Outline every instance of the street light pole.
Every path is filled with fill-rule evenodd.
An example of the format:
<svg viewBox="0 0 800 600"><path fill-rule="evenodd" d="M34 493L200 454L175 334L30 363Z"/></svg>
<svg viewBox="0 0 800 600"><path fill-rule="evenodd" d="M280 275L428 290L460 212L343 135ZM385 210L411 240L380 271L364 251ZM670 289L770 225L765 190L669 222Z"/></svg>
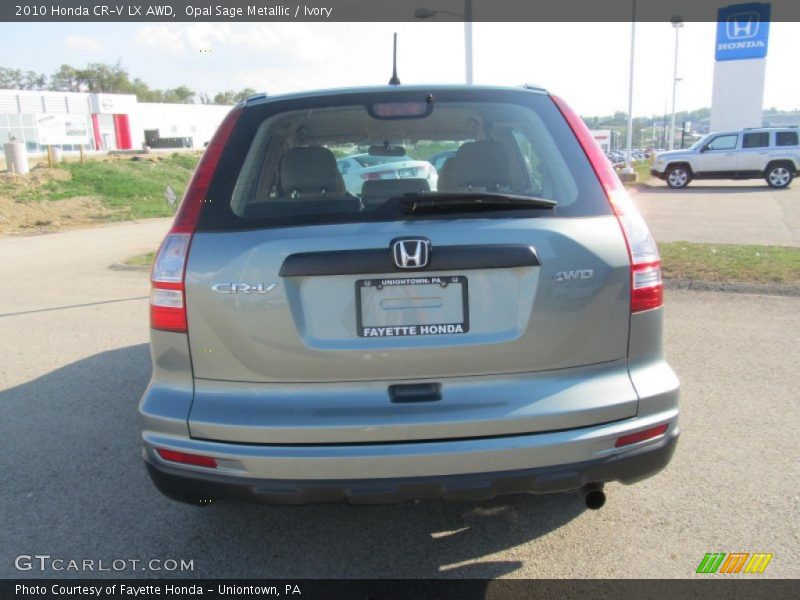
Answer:
<svg viewBox="0 0 800 600"><path fill-rule="evenodd" d="M472 0L464 0L464 13L460 14L445 10L434 10L422 7L415 10L414 17L418 19L428 19L440 14L445 14L458 17L464 19L464 26L465 68L465 80L467 84L473 84L473 45L472 26L473 22L472 7Z"/></svg>
<svg viewBox="0 0 800 600"><path fill-rule="evenodd" d="M630 64L629 71L629 88L628 113L626 148L625 173L630 174L634 172L632 168L632 155L633 117L632 113L633 103L634 58L635 52L636 0L632 0L632 7L631 36Z"/></svg>
<svg viewBox="0 0 800 600"><path fill-rule="evenodd" d="M464 15L456 13L446 10L432 10L429 8L419 8L414 11L414 18L419 19L429 19L439 14L446 15L450 15L464 19L464 78L468 85L472 83L472 0L464 0Z"/></svg>
<svg viewBox="0 0 800 600"><path fill-rule="evenodd" d="M678 60L679 29L683 26L683 22L681 18L676 15L671 20L672 25L675 29L675 53L674 64L673 83L672 108L671 125L669 135L669 143L668 150L674 150L674 134L676 115L676 96L677 84L679 80L677 76Z"/></svg>
<svg viewBox="0 0 800 600"><path fill-rule="evenodd" d="M466 84L471 85L473 82L473 63L472 40L472 0L465 0L464 19L465 47L465 76Z"/></svg>

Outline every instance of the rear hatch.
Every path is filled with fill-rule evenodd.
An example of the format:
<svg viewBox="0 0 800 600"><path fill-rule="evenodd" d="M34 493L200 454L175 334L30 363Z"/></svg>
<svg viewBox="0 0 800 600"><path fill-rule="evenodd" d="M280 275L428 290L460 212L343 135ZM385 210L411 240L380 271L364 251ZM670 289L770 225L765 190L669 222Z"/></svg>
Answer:
<svg viewBox="0 0 800 600"><path fill-rule="evenodd" d="M370 227L355 223L267 231L261 230L195 234L186 277L187 312L195 378L258 383L298 383L411 379L516 373L560 369L615 360L626 357L629 321L628 294L630 272L627 253L618 223L613 216L593 219L520 219L493 221L386 223ZM461 261L456 268L407 271L397 268L372 270L370 256L383 256L387 265L392 264L391 242L397 238L429 239L432 266L440 255Z"/></svg>
<svg viewBox="0 0 800 600"><path fill-rule="evenodd" d="M251 443L312 443L393 441L497 435L579 427L635 416L636 396L625 369L630 313L630 260L622 230L576 138L550 99L542 93L477 90L438 90L435 112L409 125L375 119L369 103L384 100L385 94L356 94L268 103L246 108L223 156L192 242L184 281L188 331L196 391L189 422L193 437ZM501 189L556 200L556 209L444 210L418 215L401 214L389 187L385 205L365 205L342 189L331 196L338 183L321 164L329 159L317 149L340 153L348 126L359 136L411 146L429 136L439 143L449 135L459 151L440 175L440 189L458 193L465 177L475 178L468 191ZM318 157L299 180L285 147L298 147L291 159L305 166L310 157ZM396 102L426 98L422 91L407 90ZM502 170L503 187L484 180ZM427 132L423 120L438 115ZM430 144L418 153L432 156Z"/></svg>

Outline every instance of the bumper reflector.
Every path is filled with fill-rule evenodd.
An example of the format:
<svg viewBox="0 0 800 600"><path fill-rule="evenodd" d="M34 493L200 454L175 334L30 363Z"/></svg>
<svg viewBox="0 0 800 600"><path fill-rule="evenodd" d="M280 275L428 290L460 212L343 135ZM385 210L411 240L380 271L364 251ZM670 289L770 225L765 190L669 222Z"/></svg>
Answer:
<svg viewBox="0 0 800 600"><path fill-rule="evenodd" d="M203 456L169 450L161 449L157 449L158 455L163 459L168 461L210 468L216 468L217 464L215 458Z"/></svg>
<svg viewBox="0 0 800 600"><path fill-rule="evenodd" d="M617 438L615 443L615 447L620 447L633 444L642 441L654 438L664 434L669 426L666 423L659 426L632 434L627 435Z"/></svg>

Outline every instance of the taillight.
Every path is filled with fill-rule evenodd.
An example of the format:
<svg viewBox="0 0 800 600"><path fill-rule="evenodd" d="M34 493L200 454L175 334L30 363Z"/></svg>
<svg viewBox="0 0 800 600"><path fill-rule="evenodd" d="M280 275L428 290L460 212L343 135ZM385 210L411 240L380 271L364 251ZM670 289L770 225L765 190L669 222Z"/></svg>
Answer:
<svg viewBox="0 0 800 600"><path fill-rule="evenodd" d="M561 99L555 96L551 97L574 133L591 164L619 222L627 245L631 267L631 312L637 312L663 306L663 282L661 272L661 263L656 244L644 220L622 184L602 150L581 118Z"/></svg>
<svg viewBox="0 0 800 600"><path fill-rule="evenodd" d="M163 241L155 260L151 274L150 315L151 328L179 332L187 332L187 327L184 297L184 282L185 266L192 235L188 233L174 233L170 232Z"/></svg>
<svg viewBox="0 0 800 600"><path fill-rule="evenodd" d="M377 172L373 172L363 173L361 176L362 180L378 180L382 178L382 176L390 172L388 171L381 171Z"/></svg>
<svg viewBox="0 0 800 600"><path fill-rule="evenodd" d="M218 162L235 124L242 111L242 106L237 106L228 113L205 150L190 181L170 231L162 242L153 265L151 275L150 320L151 328L177 332L187 332L184 283L186 262L193 235L203 207L207 200L206 195Z"/></svg>

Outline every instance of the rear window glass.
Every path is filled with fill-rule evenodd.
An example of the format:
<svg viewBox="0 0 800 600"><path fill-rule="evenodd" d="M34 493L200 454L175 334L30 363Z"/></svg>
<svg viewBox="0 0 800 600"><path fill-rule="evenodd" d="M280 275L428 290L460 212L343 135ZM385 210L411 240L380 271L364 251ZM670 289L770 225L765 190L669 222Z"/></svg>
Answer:
<svg viewBox="0 0 800 600"><path fill-rule="evenodd" d="M413 218L399 211L399 199L405 194L423 192L496 192L556 200L556 211L519 210L472 213L425 214L425 218L473 218L551 216L568 217L606 215L610 210L604 194L578 142L552 101L545 95L514 92L493 102L490 94L464 93L463 101L453 91L435 96L432 109L426 115L393 119L377 116L371 101L377 102L382 94L313 98L313 109L299 105L303 103L280 102L280 111L268 104L246 109L224 154L209 194L212 198L203 213L200 228L259 227L369 221L405 220Z"/></svg>
<svg viewBox="0 0 800 600"><path fill-rule="evenodd" d="M798 132L776 132L776 146L798 146Z"/></svg>
<svg viewBox="0 0 800 600"><path fill-rule="evenodd" d="M752 148L769 147L769 132L759 132L757 133L746 133L743 137L743 148Z"/></svg>
<svg viewBox="0 0 800 600"><path fill-rule="evenodd" d="M372 167L384 164L406 160L411 160L408 156L400 157L393 157L371 156L363 152L362 154L351 157L362 167Z"/></svg>

